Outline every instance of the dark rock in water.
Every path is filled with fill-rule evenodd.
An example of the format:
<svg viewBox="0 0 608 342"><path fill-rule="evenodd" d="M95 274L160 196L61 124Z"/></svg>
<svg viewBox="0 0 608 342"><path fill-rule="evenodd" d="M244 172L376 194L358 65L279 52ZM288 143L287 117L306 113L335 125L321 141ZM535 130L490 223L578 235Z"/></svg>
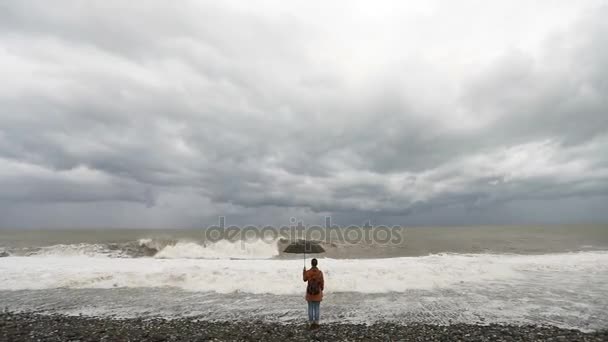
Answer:
<svg viewBox="0 0 608 342"><path fill-rule="evenodd" d="M126 243L111 243L107 245L108 249L113 251L117 250L118 251L122 251L126 256L133 257L150 257L155 255L159 251L155 248L141 243L137 241L133 241Z"/></svg>
<svg viewBox="0 0 608 342"><path fill-rule="evenodd" d="M138 251L140 255L147 256L154 256L158 251L157 249L149 247L144 245L140 247L139 251Z"/></svg>
<svg viewBox="0 0 608 342"><path fill-rule="evenodd" d="M321 245L316 241L312 241L298 240L291 243L285 248L284 253L294 253L301 254L306 253L313 254L320 253L324 253L325 251Z"/></svg>
<svg viewBox="0 0 608 342"><path fill-rule="evenodd" d="M5 251L4 251L0 251L0 257L7 257L11 255L7 252Z"/></svg>

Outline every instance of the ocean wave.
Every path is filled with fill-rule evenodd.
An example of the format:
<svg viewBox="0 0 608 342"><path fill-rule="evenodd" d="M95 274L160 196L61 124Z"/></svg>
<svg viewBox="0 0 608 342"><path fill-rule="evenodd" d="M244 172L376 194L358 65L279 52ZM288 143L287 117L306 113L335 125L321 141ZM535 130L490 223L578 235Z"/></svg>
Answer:
<svg viewBox="0 0 608 342"><path fill-rule="evenodd" d="M138 258L116 259L75 256L71 257L46 257L44 264L34 258L20 257L0 258L0 290L39 289L58 288L173 287L189 291L227 293L241 292L257 294L266 293L288 295L300 294L302 290L301 268L302 260L289 259L239 260L215 259L211 260ZM585 279L592 276L598 282L608 281L608 252L580 252L544 255L451 254L383 259L320 259L320 265L326 276L326 287L329 292L385 293L448 288L455 286L490 286L498 283L507 285L513 282L523 282L532 286L539 280L554 283Z"/></svg>
<svg viewBox="0 0 608 342"><path fill-rule="evenodd" d="M268 242L262 240L252 241L235 241L221 240L214 243L203 244L192 242L179 242L174 245L168 245L161 249L154 257L164 259L262 259L271 258L279 255L276 241Z"/></svg>
<svg viewBox="0 0 608 342"><path fill-rule="evenodd" d="M152 257L162 259L260 259L271 258L279 255L277 241L232 241L222 240L211 243L204 243L199 241L152 238L143 238L136 241L117 243L100 243L90 244L86 243L70 244L62 244L40 247L29 248L21 250L14 250L12 254L7 251L0 250L0 256L7 256L11 255L33 257L71 257L75 256L121 258L129 258Z"/></svg>
<svg viewBox="0 0 608 342"><path fill-rule="evenodd" d="M94 257L98 256L115 257L123 257L127 256L125 250L113 249L110 245L100 244L94 244L81 243L77 244L61 244L36 248L31 250L28 250L22 255L27 256L41 257L58 256L81 256Z"/></svg>

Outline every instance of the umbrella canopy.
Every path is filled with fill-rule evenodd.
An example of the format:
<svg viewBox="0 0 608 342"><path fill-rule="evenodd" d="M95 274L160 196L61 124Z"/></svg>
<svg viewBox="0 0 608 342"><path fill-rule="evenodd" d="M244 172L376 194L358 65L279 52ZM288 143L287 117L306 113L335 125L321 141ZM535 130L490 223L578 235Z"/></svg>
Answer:
<svg viewBox="0 0 608 342"><path fill-rule="evenodd" d="M299 240L289 244L284 251L286 253L293 253L300 254L304 253L311 254L324 253L325 251L319 244L318 242L312 241Z"/></svg>

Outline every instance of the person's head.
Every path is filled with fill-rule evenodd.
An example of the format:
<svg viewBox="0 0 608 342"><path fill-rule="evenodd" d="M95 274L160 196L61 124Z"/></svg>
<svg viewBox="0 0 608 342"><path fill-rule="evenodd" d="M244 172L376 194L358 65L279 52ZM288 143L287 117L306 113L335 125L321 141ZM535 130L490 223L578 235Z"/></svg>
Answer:
<svg viewBox="0 0 608 342"><path fill-rule="evenodd" d="M315 258L314 257L311 261L311 265L314 267L316 267L318 263L317 259Z"/></svg>

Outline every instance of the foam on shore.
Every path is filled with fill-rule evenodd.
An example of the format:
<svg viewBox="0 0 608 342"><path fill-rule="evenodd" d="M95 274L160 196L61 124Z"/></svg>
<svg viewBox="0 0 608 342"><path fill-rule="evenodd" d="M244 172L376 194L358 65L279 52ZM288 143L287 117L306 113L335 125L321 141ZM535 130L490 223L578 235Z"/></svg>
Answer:
<svg viewBox="0 0 608 342"><path fill-rule="evenodd" d="M287 295L301 293L301 276L302 260L241 260L157 259L153 258L117 259L81 256L47 256L43 258L13 257L0 258L0 290L44 289L59 288L174 287L189 291L226 293L241 292L256 294L266 293ZM567 273L596 274L598 278L608 276L608 252L579 252L571 253L536 255L456 254L443 254L420 257L406 257L386 259L321 259L321 266L326 275L328 292L386 293L407 291L411 289L428 289L447 288L457 283L486 284L493 282L506 282L539 275L558 278Z"/></svg>

